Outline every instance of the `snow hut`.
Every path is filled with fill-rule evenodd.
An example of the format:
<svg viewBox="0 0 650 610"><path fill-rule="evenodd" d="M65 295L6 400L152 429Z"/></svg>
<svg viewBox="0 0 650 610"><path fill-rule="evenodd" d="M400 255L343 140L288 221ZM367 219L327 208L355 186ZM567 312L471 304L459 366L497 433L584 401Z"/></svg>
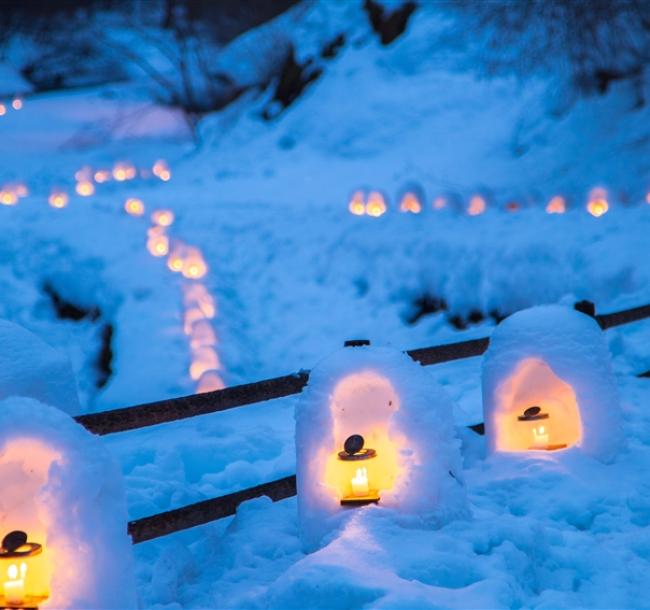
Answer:
<svg viewBox="0 0 650 610"><path fill-rule="evenodd" d="M137 608L131 542L127 532L127 513L121 473L99 440L62 411L25 397L11 397L0 401L0 470L3 489L0 500L0 607L33 607L65 609L84 608Z"/></svg>
<svg viewBox="0 0 650 610"><path fill-rule="evenodd" d="M495 329L483 361L482 384L484 417L488 451L560 451L575 448L603 461L611 461L622 443L621 419L619 397L610 361L610 354L601 330L593 318L569 308L560 306L541 306L518 312L505 320Z"/></svg>
<svg viewBox="0 0 650 610"><path fill-rule="evenodd" d="M460 453L452 418L452 403L421 366L399 351L362 345L347 347L323 361L311 372L309 382L296 407L296 439L298 506L301 535L305 549L311 551L318 547L326 534L336 529L359 507L370 504L405 515L413 515L434 525L466 514L466 495L460 480Z"/></svg>
<svg viewBox="0 0 650 610"><path fill-rule="evenodd" d="M67 357L43 341L39 337L22 327L6 320L0 320L0 400L13 395L27 396L51 405L76 416L80 411L75 377Z"/></svg>

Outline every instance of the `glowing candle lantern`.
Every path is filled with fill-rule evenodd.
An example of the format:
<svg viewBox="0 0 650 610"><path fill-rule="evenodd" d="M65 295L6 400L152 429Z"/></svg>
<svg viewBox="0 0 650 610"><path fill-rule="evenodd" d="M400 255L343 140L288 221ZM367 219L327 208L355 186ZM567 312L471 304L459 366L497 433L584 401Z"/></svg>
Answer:
<svg viewBox="0 0 650 610"><path fill-rule="evenodd" d="M53 191L48 198L48 202L51 207L59 209L64 208L67 206L69 200L68 193L61 191Z"/></svg>
<svg viewBox="0 0 650 610"><path fill-rule="evenodd" d="M216 308L215 301L209 293L204 285L200 283L192 283L194 284L184 286L184 303L187 308L198 308L205 318L213 319L216 314Z"/></svg>
<svg viewBox="0 0 650 610"><path fill-rule="evenodd" d="M566 210L566 202L563 197L558 195L551 198L546 207L546 212L549 214L564 214Z"/></svg>
<svg viewBox="0 0 650 610"><path fill-rule="evenodd" d="M78 195L85 197L91 196L94 194L95 190L94 184L89 180L82 180L77 183L75 189Z"/></svg>
<svg viewBox="0 0 650 610"><path fill-rule="evenodd" d="M221 368L218 356L215 350L211 347L201 347L192 349L192 361L190 367L190 375L193 381L198 381L206 371L212 370L216 370Z"/></svg>
<svg viewBox="0 0 650 610"><path fill-rule="evenodd" d="M199 319L192 324L190 334L191 338L190 345L193 348L212 346L216 345L216 336L213 328L209 321L205 319Z"/></svg>
<svg viewBox="0 0 650 610"><path fill-rule="evenodd" d="M161 180L166 182L170 180L171 176L171 172L167 164L164 160L159 160L154 163L152 170L153 174Z"/></svg>
<svg viewBox="0 0 650 610"><path fill-rule="evenodd" d="M460 478L461 461L452 418L452 406L443 391L420 366L395 349L369 347L362 342L355 342L317 365L311 372L309 382L296 406L296 453L298 509L300 536L306 552L315 550L349 519L355 510L365 510L368 505L376 505L377 509L389 508L439 526L448 520L468 515L466 495Z"/></svg>
<svg viewBox="0 0 650 610"><path fill-rule="evenodd" d="M153 235L148 238L147 243L147 248L149 252L152 256L159 257L166 256L169 251L169 238L163 234L158 235Z"/></svg>
<svg viewBox="0 0 650 610"><path fill-rule="evenodd" d="M182 272L184 264L184 260L181 248L174 248L170 254L167 260L167 268L173 272Z"/></svg>
<svg viewBox="0 0 650 610"><path fill-rule="evenodd" d="M609 209L609 204L607 200L607 192L601 188L595 188L590 193L587 205L587 209L590 214L595 217L603 216Z"/></svg>
<svg viewBox="0 0 650 610"><path fill-rule="evenodd" d="M420 201L416 195L412 192L408 192L404 194L404 195L400 203L400 211L409 213L418 214L422 211L422 206Z"/></svg>
<svg viewBox="0 0 650 610"><path fill-rule="evenodd" d="M126 162L119 162L114 165L112 172L112 176L116 181L121 182L134 179L137 175L137 171L135 167L131 164Z"/></svg>
<svg viewBox="0 0 650 610"><path fill-rule="evenodd" d="M0 103L0 116L4 116L6 113L6 107L4 104Z"/></svg>
<svg viewBox="0 0 650 610"><path fill-rule="evenodd" d="M188 251L183 261L182 272L183 276L188 279L200 279L206 275L208 268L199 250L192 248L187 250Z"/></svg>
<svg viewBox="0 0 650 610"><path fill-rule="evenodd" d="M22 99L18 98L14 98L14 99L11 104L13 109L17 111L22 109L23 107L23 103Z"/></svg>
<svg viewBox="0 0 650 610"><path fill-rule="evenodd" d="M526 452L531 450L552 452L559 460L564 452L582 451L604 461L611 461L621 445L623 440L619 398L608 348L598 323L591 317L567 307L557 306L541 306L517 312L500 323L491 336L489 347L483 358L483 407L486 436L489 452Z"/></svg>
<svg viewBox="0 0 650 610"><path fill-rule="evenodd" d="M172 225L175 218L173 212L170 210L156 210L152 213L151 218L152 222L157 225L163 227L168 227Z"/></svg>
<svg viewBox="0 0 650 610"><path fill-rule="evenodd" d="M467 213L471 216L481 215L485 212L487 205L486 201L481 195L475 195L471 197L467 211Z"/></svg>
<svg viewBox="0 0 650 610"><path fill-rule="evenodd" d="M356 191L352 196L348 205L348 208L351 214L361 216L365 214L366 209L364 201L364 194L360 191Z"/></svg>
<svg viewBox="0 0 650 610"><path fill-rule="evenodd" d="M111 177L111 171L104 169L95 171L94 176L93 176L96 183L100 184L109 181Z"/></svg>
<svg viewBox="0 0 650 610"><path fill-rule="evenodd" d="M11 532L4 537L0 551L0 580L4 581L2 585L2 594L0 598L0 607L12 608L29 607L35 607L49 597L49 586L45 572L39 561L34 559L42 554L42 545L34 542L28 542L27 533L15 530Z"/></svg>
<svg viewBox="0 0 650 610"><path fill-rule="evenodd" d="M650 190L646 195L645 200L647 204L650 204Z"/></svg>
<svg viewBox="0 0 650 610"><path fill-rule="evenodd" d="M129 198L125 201L124 208L127 214L134 216L142 216L145 212L145 208L144 204L141 199L135 198Z"/></svg>
<svg viewBox="0 0 650 610"><path fill-rule="evenodd" d="M375 192L370 192L367 203L365 207L365 213L372 217L380 217L385 213L387 209L385 201L381 193Z"/></svg>
<svg viewBox="0 0 650 610"><path fill-rule="evenodd" d="M6 187L0 190L0 204L7 206L12 206L16 205L18 201L18 197L16 193L12 190Z"/></svg>

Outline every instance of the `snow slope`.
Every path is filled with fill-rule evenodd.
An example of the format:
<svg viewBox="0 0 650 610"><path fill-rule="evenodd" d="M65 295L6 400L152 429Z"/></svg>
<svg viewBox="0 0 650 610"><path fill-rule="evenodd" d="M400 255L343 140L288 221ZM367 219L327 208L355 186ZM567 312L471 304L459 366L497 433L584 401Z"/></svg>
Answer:
<svg viewBox="0 0 650 610"><path fill-rule="evenodd" d="M197 387L188 374L191 353L183 328L183 280L145 250L148 219L127 216L122 209L126 197L141 197L147 209L170 208L178 217L169 234L199 247L210 269L204 283L216 301L216 346L227 385L310 367L351 337L404 349L488 334L495 323L490 318L459 332L448 323L448 316L497 311L503 315L531 305L591 298L604 312L649 302L650 207L643 202L650 177L648 108L634 109L628 85L618 84L605 96L578 99L559 116L548 109L558 84L544 75L486 77L458 25L432 3L417 12L406 34L389 47L380 46L357 2L318 2L297 8L235 42L245 48L271 26L292 39L301 60L314 55L340 31L348 41L337 57L323 62L324 75L273 122L259 118L271 92L251 93L198 125L198 148L179 113L153 105L142 82L27 97L23 109L0 116L0 185L24 182L31 192L14 206L0 206L0 312L67 352L77 373L84 412L190 393ZM483 460L481 440L462 430L465 478L474 517L469 523L450 523L438 531L402 528L372 509L362 511L330 545L306 557L299 548L295 501L254 500L241 507L235 518L136 546L139 591L144 607L438 607L551 606L625 607L650 605L643 578L649 561L647 488L648 382L632 375L649 368L648 322L606 332L622 397L628 449L609 467L578 458L567 464L536 456L517 461L500 455ZM294 473L293 398L104 438L103 442L123 466L130 518L136 518ZM473 359L427 368L455 400L454 418L458 427L481 420L480 361ZM92 198L74 196L74 173L82 167L109 168L119 160L148 168L162 157L173 169L170 182L148 179L98 184ZM98 322L59 320L41 287L47 279L71 302L102 310ZM347 213L349 194L359 187L385 190L392 210L379 219ZM103 390L94 386L100 322L114 324L112 375ZM485 194L489 209L479 216L430 209L433 197L449 192L464 202L476 191ZM413 181L426 192L425 211L418 215L396 213L395 194ZM583 210L587 191L599 185L609 188L610 213L596 219ZM420 296L444 299L449 309L407 323ZM573 205L565 215L545 215L544 204L559 193ZM54 187L68 190L71 203L63 210L50 209L46 199ZM505 213L503 205L514 198L523 205L519 213ZM233 49L223 63L243 61Z"/></svg>

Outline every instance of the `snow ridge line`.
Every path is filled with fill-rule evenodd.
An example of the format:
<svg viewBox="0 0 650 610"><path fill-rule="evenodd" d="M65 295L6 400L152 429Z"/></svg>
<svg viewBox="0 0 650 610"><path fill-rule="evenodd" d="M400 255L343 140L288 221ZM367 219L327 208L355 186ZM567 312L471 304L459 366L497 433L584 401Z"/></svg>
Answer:
<svg viewBox="0 0 650 610"><path fill-rule="evenodd" d="M309 370L302 370L297 373L208 392L107 411L77 416L75 420L93 433L101 435L121 432L189 418L292 395L299 394L307 383L309 378ZM489 345L489 337L485 337L436 346L409 350L405 353L424 366L482 355ZM624 324L635 322L650 317L650 304L616 312L594 316L603 330Z"/></svg>
<svg viewBox="0 0 650 610"><path fill-rule="evenodd" d="M266 495L274 502L291 497L296 495L296 475L289 476L222 496L213 498L132 521L128 523L128 532L131 536L134 544L140 543L204 524L235 514L239 505L243 502ZM489 338L477 339L427 348L412 350L405 352L415 360L425 365L465 358L483 354L489 343ZM299 393L307 382L309 374L306 370L297 374L234 387L219 391L211 394L222 394L227 390L241 390L244 396L255 395L254 387L265 383L270 390L278 392L287 391L293 386L293 393ZM612 313L593 316L597 321L603 330L644 319L650 318L650 305L642 306ZM467 427L479 434L484 434L483 422ZM650 378L650 371L637 376ZM179 399L151 404L163 404L167 402L177 403ZM584 310L584 302L576 305L580 310ZM210 394L198 395L209 399Z"/></svg>

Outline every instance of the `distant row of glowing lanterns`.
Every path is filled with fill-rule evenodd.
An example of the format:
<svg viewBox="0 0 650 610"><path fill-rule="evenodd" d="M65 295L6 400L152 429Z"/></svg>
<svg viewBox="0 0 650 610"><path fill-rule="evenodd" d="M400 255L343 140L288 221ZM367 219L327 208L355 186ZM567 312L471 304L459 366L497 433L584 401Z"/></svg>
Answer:
<svg viewBox="0 0 650 610"><path fill-rule="evenodd" d="M0 102L0 117L4 116L12 110L14 111L18 111L22 109L24 104L23 100L19 97L15 97L12 101L7 103L3 102Z"/></svg>
<svg viewBox="0 0 650 610"><path fill-rule="evenodd" d="M78 195L84 197L92 196L95 192L95 184L103 184L111 181L122 182L134 180L139 177L145 179L149 178L153 176L164 182L171 180L171 171L166 161L159 159L153 165L151 169L145 168L136 169L136 166L129 162L120 161L115 163L111 169L94 169L88 166L83 167L75 172L75 177L76 183L75 190Z"/></svg>
<svg viewBox="0 0 650 610"><path fill-rule="evenodd" d="M354 215L361 216L379 217L385 214L388 210L385 196L379 191L370 191L367 195L362 191L356 191L352 196L348 205L349 212ZM456 202L452 204L446 197L438 197L434 199L431 206L433 210L438 211L453 207L463 209L469 216L477 216L486 212L488 205L486 198L480 195L473 195L465 206L460 206ZM590 192L585 208L593 217L600 217L607 213L610 208L607 192L601 188L595 188ZM424 211L423 198L412 192L406 192L401 198L398 209L402 213L418 214ZM568 210L567 200L563 196L557 195L549 200L545 207L545 211L549 214L563 214ZM519 211L522 206L518 203L513 201L506 204L505 209L509 212ZM645 198L646 203L650 205L650 191Z"/></svg>
<svg viewBox="0 0 650 610"><path fill-rule="evenodd" d="M211 320L216 316L216 303L201 280L207 275L208 268L200 249L189 245L178 239L171 240L167 231L173 224L175 219L173 211L165 209L157 209L150 215L151 224L147 231L147 250L155 258L167 257L166 266L172 273L178 273L193 282L183 285L183 332L188 337L191 357L189 368L189 375L196 384L196 392L203 393L223 388L224 384L221 374L222 365L216 350L217 338ZM142 200L135 198L128 198L124 205L125 212L131 216L140 217L145 215L145 206Z"/></svg>

